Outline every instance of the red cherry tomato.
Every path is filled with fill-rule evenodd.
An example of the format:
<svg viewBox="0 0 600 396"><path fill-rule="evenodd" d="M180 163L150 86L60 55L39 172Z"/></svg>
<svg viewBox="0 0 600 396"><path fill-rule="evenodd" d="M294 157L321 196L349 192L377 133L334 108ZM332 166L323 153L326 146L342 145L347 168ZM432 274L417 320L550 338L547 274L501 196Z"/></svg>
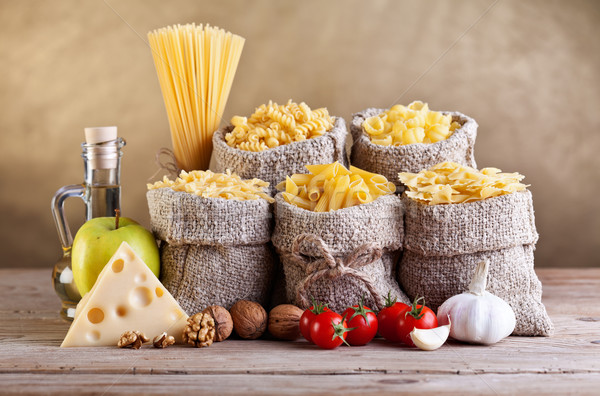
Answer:
<svg viewBox="0 0 600 396"><path fill-rule="evenodd" d="M309 308L305 310L300 319L299 325L302 336L309 342L314 343L310 335L310 326L315 317L319 314L325 312L329 312L330 310L328 307L322 304L318 303L313 300L313 305Z"/></svg>
<svg viewBox="0 0 600 396"><path fill-rule="evenodd" d="M327 312L323 312L315 317L311 324L310 335L314 343L318 346L325 349L333 349L346 342L345 339L347 336L349 330L346 322L341 315L331 311Z"/></svg>
<svg viewBox="0 0 600 396"><path fill-rule="evenodd" d="M415 346L410 336L410 333L415 327L421 329L428 329L438 327L438 322L435 313L429 308L424 305L424 297L417 297L411 306L404 309L399 315L397 319L399 336L401 341L410 346ZM419 300L423 300L423 305L418 304Z"/></svg>
<svg viewBox="0 0 600 396"><path fill-rule="evenodd" d="M409 307L408 305L400 302L396 302L396 299L391 300L391 291L387 297L385 306L377 315L379 330L379 334L388 341L396 342L400 341L400 336L398 330L398 316L404 309Z"/></svg>
<svg viewBox="0 0 600 396"><path fill-rule="evenodd" d="M347 324L350 329L347 336L346 340L350 345L357 346L365 345L371 341L377 333L378 325L377 315L369 308L364 306L362 300L358 304L346 309L341 315L346 318Z"/></svg>

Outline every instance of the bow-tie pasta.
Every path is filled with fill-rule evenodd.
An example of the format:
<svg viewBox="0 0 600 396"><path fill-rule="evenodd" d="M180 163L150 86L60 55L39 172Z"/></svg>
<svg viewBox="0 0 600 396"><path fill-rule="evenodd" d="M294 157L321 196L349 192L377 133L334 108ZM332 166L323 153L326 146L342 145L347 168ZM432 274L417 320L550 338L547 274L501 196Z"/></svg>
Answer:
<svg viewBox="0 0 600 396"><path fill-rule="evenodd" d="M525 177L518 173L501 173L501 169L493 168L484 168L480 171L471 167L463 166L453 162L444 162L417 173L399 173L399 179L407 188L405 195L424 204L433 205L439 204L460 203L481 200L524 190L529 186L519 182Z"/></svg>

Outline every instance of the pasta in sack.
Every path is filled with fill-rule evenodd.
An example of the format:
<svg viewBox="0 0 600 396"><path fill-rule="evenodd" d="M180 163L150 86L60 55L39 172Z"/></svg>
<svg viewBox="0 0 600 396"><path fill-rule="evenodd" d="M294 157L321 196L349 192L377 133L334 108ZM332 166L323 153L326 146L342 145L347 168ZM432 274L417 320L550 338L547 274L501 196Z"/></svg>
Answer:
<svg viewBox="0 0 600 396"><path fill-rule="evenodd" d="M287 298L289 302L305 308L311 304L311 297L328 304L332 310L340 312L348 306L355 304L364 296L366 305L374 309L381 309L384 305L384 297L389 292L400 301L409 302L396 281L396 268L403 237L403 218L400 198L390 192L372 201L344 208L320 212L305 209L287 201L282 192L275 196L275 228L272 241L279 255L283 268Z"/></svg>
<svg viewBox="0 0 600 396"><path fill-rule="evenodd" d="M251 117L234 116L230 125L221 128L214 133L213 138L214 155L217 171L230 169L245 178L258 178L270 183L272 193L277 184L290 174L305 172L304 164L324 164L338 161L344 165L347 164L345 145L347 134L345 121L340 117L331 117L325 108L312 110L304 103L297 104L289 101L285 106L270 102L259 106Z"/></svg>
<svg viewBox="0 0 600 396"><path fill-rule="evenodd" d="M161 240L161 281L187 312L198 312L211 305L219 305L229 308L238 300L243 299L255 301L264 305L268 303L276 258L269 243L272 229L271 197L262 192L268 184L259 180L243 180L232 173L221 174L196 171L188 173L184 172L175 182L167 180L150 185L147 194L152 229L156 237Z"/></svg>
<svg viewBox="0 0 600 396"><path fill-rule="evenodd" d="M478 125L475 120L459 112L434 112L429 110L428 105L420 102L414 102L406 107L397 105L388 110L384 109L369 108L353 115L350 130L354 141L351 154L351 163L358 167L384 176L395 183L401 193L405 187L396 179L399 172L418 172L443 161L453 161L463 165L475 167L474 148Z"/></svg>
<svg viewBox="0 0 600 396"><path fill-rule="evenodd" d="M399 270L399 282L409 297L425 296L428 306L435 310L447 299L466 290L478 263L484 260L489 261L488 291L506 301L514 310L517 322L513 335L552 335L553 326L541 301L542 287L534 271L534 251L538 236L535 225L532 195L520 181L523 176L516 174L502 174L498 169L490 168L479 171L450 163L445 163L416 174L402 174L400 179L410 187L402 196L405 209L405 228L404 251ZM429 192L439 190L442 185L450 189L436 197Z"/></svg>

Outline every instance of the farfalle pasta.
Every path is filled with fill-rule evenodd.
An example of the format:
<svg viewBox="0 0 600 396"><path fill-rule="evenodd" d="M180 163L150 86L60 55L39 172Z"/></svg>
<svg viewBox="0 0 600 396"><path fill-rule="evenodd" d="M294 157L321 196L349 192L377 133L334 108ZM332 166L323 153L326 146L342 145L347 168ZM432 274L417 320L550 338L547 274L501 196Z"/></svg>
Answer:
<svg viewBox="0 0 600 396"><path fill-rule="evenodd" d="M303 102L298 104L289 100L286 105L279 105L271 101L258 107L250 117L233 116L231 120L233 129L225 135L225 141L229 146L248 151L261 151L298 141L302 141L322 135L333 128L334 120L329 114L327 108L321 108L313 110Z"/></svg>
<svg viewBox="0 0 600 396"><path fill-rule="evenodd" d="M406 196L422 203L430 205L460 203L480 200L525 190L528 185L520 183L524 176L518 173L501 173L501 169L493 168L484 168L480 171L467 166L463 166L453 162L444 162L417 173L399 173L399 179L408 188L405 192Z"/></svg>
<svg viewBox="0 0 600 396"><path fill-rule="evenodd" d="M244 180L239 176L229 170L224 173L216 173L210 171L190 171L192 172L181 171L180 176L174 181L165 176L163 180L147 185L148 190L167 187L177 191L181 191L185 192L206 198L222 198L242 201L247 200L255 200L261 198L273 203L274 199L264 192L270 183L257 179Z"/></svg>
<svg viewBox="0 0 600 396"><path fill-rule="evenodd" d="M310 174L296 174L289 176L277 186L286 202L304 209L317 212L325 212L354 206L359 204L372 202L380 196L394 193L396 189L395 185L387 180L384 176L368 172L352 166L348 169L337 161L331 164L317 165L305 165Z"/></svg>
<svg viewBox="0 0 600 396"><path fill-rule="evenodd" d="M448 138L457 129L461 127L460 123L452 120L452 115L444 115L443 113L429 110L428 104L419 101L415 101L407 106L396 105L380 114L365 119L362 126L372 143L385 146L397 146L418 143L435 143Z"/></svg>

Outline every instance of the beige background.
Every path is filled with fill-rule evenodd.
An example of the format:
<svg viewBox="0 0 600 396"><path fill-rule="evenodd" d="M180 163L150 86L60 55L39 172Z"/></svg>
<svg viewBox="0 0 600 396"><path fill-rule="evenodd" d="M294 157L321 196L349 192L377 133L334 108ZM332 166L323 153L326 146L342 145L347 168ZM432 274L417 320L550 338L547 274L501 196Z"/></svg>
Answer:
<svg viewBox="0 0 600 396"><path fill-rule="evenodd" d="M367 107L385 107L418 99L427 101L434 110L458 110L475 118L480 125L475 155L479 166L493 166L525 174L533 192L540 239L536 256L536 266L600 266L600 221L597 210L600 157L600 1L300 1L70 1L7 1L0 1L0 165L1 169L0 210L0 238L3 250L1 266L51 266L59 258L60 248L50 210L50 199L58 187L83 181L80 147L84 126L116 125L126 141L122 175L124 214L148 225L145 182L155 172L154 153L159 147L170 146L169 128L153 63L145 38L149 30L175 23L208 22L244 36L247 40L225 116L251 113L254 107L270 99L305 101L312 107L327 106L332 114L348 119L352 113ZM75 200L67 204L74 229L82 223L83 204Z"/></svg>

